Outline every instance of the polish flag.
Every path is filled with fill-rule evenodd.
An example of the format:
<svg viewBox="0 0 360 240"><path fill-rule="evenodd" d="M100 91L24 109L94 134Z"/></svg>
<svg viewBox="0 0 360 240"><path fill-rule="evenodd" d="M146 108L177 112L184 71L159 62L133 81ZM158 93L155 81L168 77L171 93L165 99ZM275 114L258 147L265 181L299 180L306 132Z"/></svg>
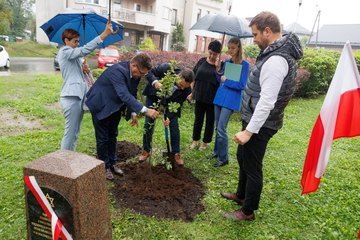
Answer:
<svg viewBox="0 0 360 240"><path fill-rule="evenodd" d="M303 170L301 182L302 188L302 194L314 192L317 190L320 183L320 179L323 175L329 160L330 153L333 140L344 137L349 137L360 136L360 76L353 56L351 47L349 41L344 47L334 75L320 112L312 131Z"/></svg>

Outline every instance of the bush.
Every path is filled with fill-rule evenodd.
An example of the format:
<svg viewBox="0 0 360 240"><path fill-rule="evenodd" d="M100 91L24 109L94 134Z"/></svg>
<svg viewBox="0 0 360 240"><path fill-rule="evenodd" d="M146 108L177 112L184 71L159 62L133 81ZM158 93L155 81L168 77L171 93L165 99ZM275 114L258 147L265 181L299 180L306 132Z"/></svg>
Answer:
<svg viewBox="0 0 360 240"><path fill-rule="evenodd" d="M253 44L248 44L250 45L247 45L243 47L244 57L247 58L255 58L255 60L258 55L259 55L260 51L259 47L257 45Z"/></svg>
<svg viewBox="0 0 360 240"><path fill-rule="evenodd" d="M319 49L305 48L303 57L298 63L300 68L306 69L310 74L309 79L302 82L296 92L296 96L303 97L312 97L317 95L326 93L328 88L330 84L336 68L340 54L341 53L331 50L323 49Z"/></svg>
<svg viewBox="0 0 360 240"><path fill-rule="evenodd" d="M296 84L294 96L297 97L301 97L301 90L299 93L299 90L304 83L309 80L310 76L310 72L307 70L302 68L298 68L295 80Z"/></svg>
<svg viewBox="0 0 360 240"><path fill-rule="evenodd" d="M360 51L358 51L360 50L356 51L354 55L357 66L360 72Z"/></svg>
<svg viewBox="0 0 360 240"><path fill-rule="evenodd" d="M156 51L157 49L157 48L153 41L150 37L146 37L140 44L138 47L139 50L144 51Z"/></svg>
<svg viewBox="0 0 360 240"><path fill-rule="evenodd" d="M197 62L203 55L195 53L182 52L162 51L157 51L153 52L149 51L145 51L150 57L152 60L153 67L161 63L168 62L170 62L170 60L176 60L178 66L182 68L186 67L192 69L194 68ZM125 60L129 60L136 54L133 52L126 52L128 53L121 54L121 61Z"/></svg>
<svg viewBox="0 0 360 240"><path fill-rule="evenodd" d="M107 68L102 69L98 68L97 69L93 69L92 72L94 79L97 79L106 69Z"/></svg>

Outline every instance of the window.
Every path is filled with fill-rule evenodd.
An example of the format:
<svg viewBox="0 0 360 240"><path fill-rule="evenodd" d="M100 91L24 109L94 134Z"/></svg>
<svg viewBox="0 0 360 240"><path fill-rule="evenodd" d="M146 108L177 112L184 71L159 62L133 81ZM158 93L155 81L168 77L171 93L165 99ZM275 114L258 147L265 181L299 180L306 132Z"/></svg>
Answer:
<svg viewBox="0 0 360 240"><path fill-rule="evenodd" d="M171 9L167 8L168 7L163 6L163 18L168 20L172 20L170 19L171 15L170 16L171 13Z"/></svg>
<svg viewBox="0 0 360 240"><path fill-rule="evenodd" d="M198 9L197 18L197 22L201 17L201 9Z"/></svg>
<svg viewBox="0 0 360 240"><path fill-rule="evenodd" d="M77 3L86 3L99 5L99 0L76 0Z"/></svg>
<svg viewBox="0 0 360 240"><path fill-rule="evenodd" d="M171 23L172 25L176 25L177 23L177 9L172 9L172 14Z"/></svg>
<svg viewBox="0 0 360 240"><path fill-rule="evenodd" d="M121 0L114 0L114 2L113 0L114 4L121 4Z"/></svg>
<svg viewBox="0 0 360 240"><path fill-rule="evenodd" d="M137 11L141 11L141 5L136 3L134 5L134 10Z"/></svg>

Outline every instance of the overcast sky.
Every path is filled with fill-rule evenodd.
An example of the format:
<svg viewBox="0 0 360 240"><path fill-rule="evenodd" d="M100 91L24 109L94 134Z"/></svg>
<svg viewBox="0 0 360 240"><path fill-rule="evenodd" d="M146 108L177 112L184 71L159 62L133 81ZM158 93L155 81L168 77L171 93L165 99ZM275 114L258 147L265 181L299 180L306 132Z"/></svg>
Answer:
<svg viewBox="0 0 360 240"><path fill-rule="evenodd" d="M331 0L302 0L302 4L300 8L298 23L310 31L312 29L318 10L321 10L320 21L320 27L324 24L360 24L360 0L343 0L339 1ZM299 9L299 0L233 0L233 4L231 14L233 14L243 18L249 17L253 17L258 13L265 10L275 13L279 18L284 27L296 21L296 17Z"/></svg>

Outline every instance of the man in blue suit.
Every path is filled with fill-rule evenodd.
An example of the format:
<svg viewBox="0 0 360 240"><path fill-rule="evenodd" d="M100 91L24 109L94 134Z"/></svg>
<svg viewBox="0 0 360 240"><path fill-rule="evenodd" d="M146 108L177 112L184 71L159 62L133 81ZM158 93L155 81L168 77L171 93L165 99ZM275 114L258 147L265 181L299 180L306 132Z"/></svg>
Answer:
<svg viewBox="0 0 360 240"><path fill-rule="evenodd" d="M151 118L155 119L159 113L155 110L147 108L136 99L136 92L131 90L133 87L133 81L138 82L142 76L146 75L151 68L151 60L147 54L138 54L129 61L123 61L108 68L97 80L87 94L87 98L86 103L92 115L93 124L95 129L96 143L98 158L105 162L106 172L106 178L110 180L114 179L113 173L121 175L123 174L122 170L114 165L116 160L116 146L118 131L118 127L121 117L121 111L127 107L134 113L142 113Z"/></svg>

